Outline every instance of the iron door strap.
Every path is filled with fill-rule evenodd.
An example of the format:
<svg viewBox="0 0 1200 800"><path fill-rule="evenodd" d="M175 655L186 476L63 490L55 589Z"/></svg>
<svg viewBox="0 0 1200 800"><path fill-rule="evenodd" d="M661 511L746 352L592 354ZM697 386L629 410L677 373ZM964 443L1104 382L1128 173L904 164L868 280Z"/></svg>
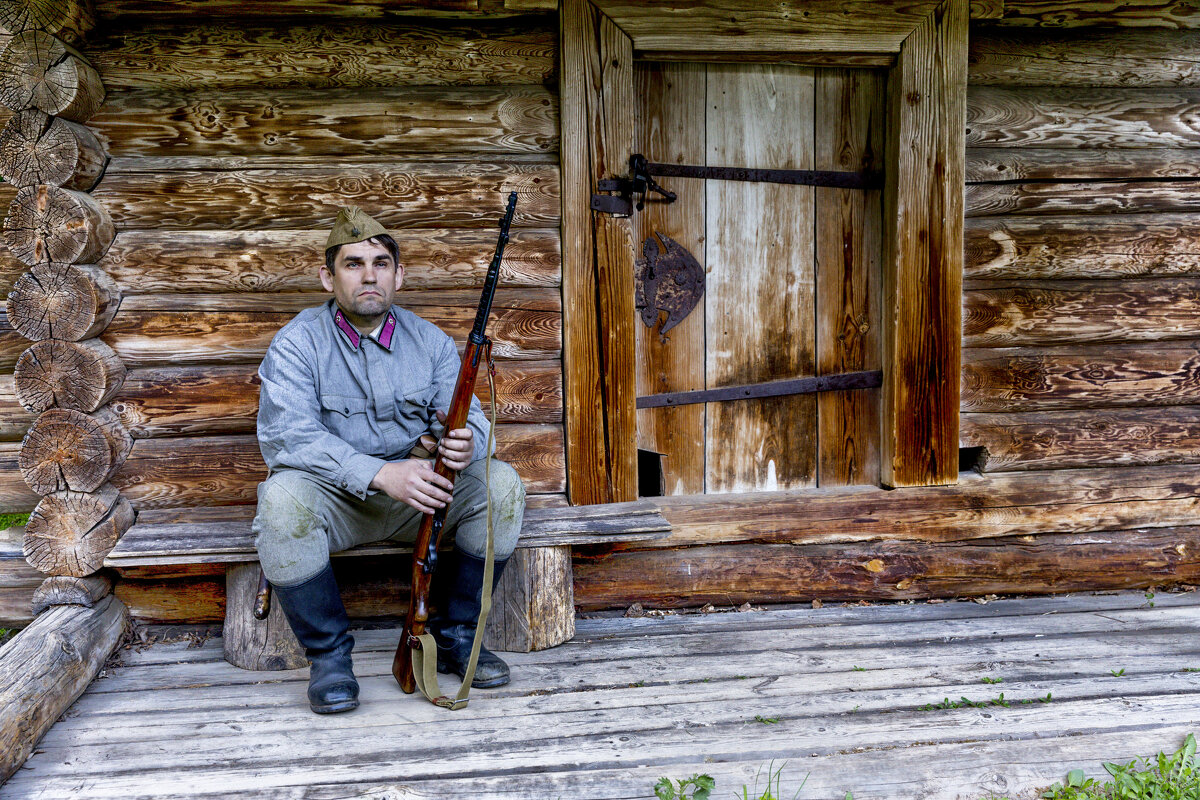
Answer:
<svg viewBox="0 0 1200 800"><path fill-rule="evenodd" d="M669 407L700 403L781 396L828 391L861 389L879 387L882 383L882 370L873 370L781 380L752 384L723 387L711 389L646 395L636 399L636 408Z"/></svg>

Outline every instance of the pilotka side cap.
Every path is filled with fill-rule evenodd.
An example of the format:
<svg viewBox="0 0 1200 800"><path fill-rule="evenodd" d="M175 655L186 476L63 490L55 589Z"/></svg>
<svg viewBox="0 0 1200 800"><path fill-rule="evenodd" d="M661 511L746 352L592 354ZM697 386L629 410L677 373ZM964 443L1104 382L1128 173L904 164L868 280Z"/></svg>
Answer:
<svg viewBox="0 0 1200 800"><path fill-rule="evenodd" d="M332 229L327 240L326 249L342 245L360 242L377 236L389 234L385 227L357 206L350 206L340 209Z"/></svg>

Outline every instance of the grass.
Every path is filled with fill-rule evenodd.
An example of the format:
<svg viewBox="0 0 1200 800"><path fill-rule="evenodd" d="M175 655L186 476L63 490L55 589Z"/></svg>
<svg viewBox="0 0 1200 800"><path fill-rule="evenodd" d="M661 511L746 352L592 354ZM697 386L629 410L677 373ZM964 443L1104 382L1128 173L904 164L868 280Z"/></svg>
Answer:
<svg viewBox="0 0 1200 800"><path fill-rule="evenodd" d="M1107 762L1102 765L1113 779L1103 783L1085 776L1083 771L1078 769L1068 772L1064 783L1054 784L1041 795L1048 800L1200 800L1200 769L1195 760L1197 743L1194 735L1189 733L1181 747L1172 754L1161 752L1151 758L1139 758L1124 764Z"/></svg>
<svg viewBox="0 0 1200 800"><path fill-rule="evenodd" d="M0 529L3 529L26 524L29 518L29 513L5 513L0 515Z"/></svg>

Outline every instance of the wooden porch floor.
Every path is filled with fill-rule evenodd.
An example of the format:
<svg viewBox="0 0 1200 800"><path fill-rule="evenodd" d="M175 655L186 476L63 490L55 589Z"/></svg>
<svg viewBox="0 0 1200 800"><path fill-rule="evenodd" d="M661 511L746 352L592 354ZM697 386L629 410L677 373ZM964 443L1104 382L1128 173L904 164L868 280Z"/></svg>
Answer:
<svg viewBox="0 0 1200 800"><path fill-rule="evenodd" d="M1100 763L1177 748L1188 731L1200 733L1200 671L1200 635L1200 593L1158 594L1151 608L1141 593L916 605L784 610L634 619L580 620L577 639L551 651L511 656L515 681L504 689L476 692L468 709L450 713L401 694L388 673L396 631L357 631L356 663L364 704L354 713L317 718L306 709L306 671L251 674L224 663L219 639L192 648L180 642L124 651L121 665L107 670L48 733L26 764L0 791L3 798L353 798L651 798L657 778L707 772L718 781L713 797L729 797L771 764L783 767L783 797L790 798L808 774L800 799L936 798L1031 797L1075 766L1100 776ZM921 709L948 699L992 700L1002 693L1010 706Z"/></svg>

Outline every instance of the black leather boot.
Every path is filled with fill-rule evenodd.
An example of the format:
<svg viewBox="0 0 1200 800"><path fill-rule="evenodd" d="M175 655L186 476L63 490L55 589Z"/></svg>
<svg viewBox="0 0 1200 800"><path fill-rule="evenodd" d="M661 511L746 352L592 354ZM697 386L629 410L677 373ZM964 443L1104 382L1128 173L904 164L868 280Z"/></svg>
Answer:
<svg viewBox="0 0 1200 800"><path fill-rule="evenodd" d="M480 611L485 561L468 553L456 552L452 569L446 572L451 581L447 583L445 605L436 616L430 619L428 626L438 645L438 672L443 673L454 673L464 678L468 665ZM473 688L494 688L508 683L510 679L509 666L494 653L481 646L472 683ZM507 563L507 559L494 561L492 586L494 590Z"/></svg>
<svg viewBox="0 0 1200 800"><path fill-rule="evenodd" d="M288 587L273 586L273 590L296 637L305 650L311 666L308 693L311 710L316 713L333 713L352 710L358 706L359 686L353 674L351 656L354 640L348 633L348 619L331 566L327 564L323 571L299 585Z"/></svg>

